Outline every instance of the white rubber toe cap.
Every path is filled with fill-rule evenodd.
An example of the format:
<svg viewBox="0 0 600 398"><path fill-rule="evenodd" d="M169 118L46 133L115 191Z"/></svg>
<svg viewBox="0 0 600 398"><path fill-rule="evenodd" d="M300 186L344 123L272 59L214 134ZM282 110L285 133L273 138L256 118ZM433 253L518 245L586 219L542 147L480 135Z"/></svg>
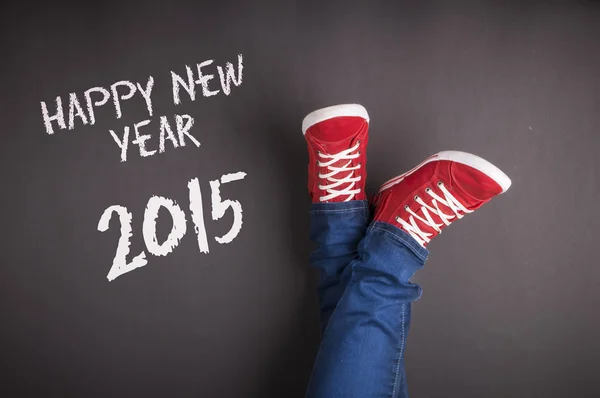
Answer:
<svg viewBox="0 0 600 398"><path fill-rule="evenodd" d="M304 136L307 130L312 126L320 122L337 117L361 117L369 123L369 117L367 111L362 105L356 104L343 104L323 108L313 111L305 117L302 123L302 129Z"/></svg>

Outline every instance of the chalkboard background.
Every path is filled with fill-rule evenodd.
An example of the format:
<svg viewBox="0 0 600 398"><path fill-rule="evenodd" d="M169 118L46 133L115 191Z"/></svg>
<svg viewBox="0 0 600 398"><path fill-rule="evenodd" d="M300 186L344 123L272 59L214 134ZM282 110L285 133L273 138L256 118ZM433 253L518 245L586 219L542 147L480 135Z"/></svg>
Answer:
<svg viewBox="0 0 600 398"><path fill-rule="evenodd" d="M309 268L307 157L300 126L303 115L319 107L348 102L362 103L372 116L368 187L372 193L379 184L439 150L456 149L479 154L501 167L514 180L512 190L459 223L430 245L431 258L416 279L425 290L416 305L406 356L410 392L414 397L600 397L600 316L600 264L598 260L600 113L600 7L596 1L534 2L420 3L381 1L310 1L134 3L6 4L0 10L2 143L0 147L2 217L0 295L0 394L5 397L302 397L319 341L316 276ZM96 124L46 134L39 103L68 95L127 79L144 85L150 74L155 78L152 122L143 130L152 136L147 146L157 149L158 116L187 113L196 119L191 133L201 142L143 158L132 145L125 163L109 133L149 118L141 95L123 103L123 118L117 120L110 102L96 112ZM125 205L133 216L130 259L145 248L141 232L145 205L152 194L174 199L186 213L188 232L171 254L160 258L147 253L148 265L107 281L120 233L116 214L105 233L96 229L102 212L111 205ZM230 93L173 104L170 70L184 75L186 66L214 58L215 65L236 64L237 54L244 54L243 83ZM234 219L231 210L220 220L212 221L209 181L242 170L246 178L220 187L223 198L239 200L243 208L243 228L231 243L220 245L213 239L228 231ZM210 254L200 253L189 213L187 182L195 177L201 184ZM158 240L164 240L173 226L168 212L160 210L158 221Z"/></svg>

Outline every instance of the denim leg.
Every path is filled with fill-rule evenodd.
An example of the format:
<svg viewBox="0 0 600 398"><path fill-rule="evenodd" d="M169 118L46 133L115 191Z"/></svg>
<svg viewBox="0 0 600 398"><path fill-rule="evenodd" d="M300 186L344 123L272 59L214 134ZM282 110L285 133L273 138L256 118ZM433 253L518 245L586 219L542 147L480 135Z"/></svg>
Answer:
<svg viewBox="0 0 600 398"><path fill-rule="evenodd" d="M410 303L421 296L421 287L408 281L413 274L422 267L429 252L419 245L408 234L392 225L380 222L372 222L358 248L358 255L343 272L342 279L349 278L349 282L330 319L322 340L307 392L308 398L391 397L407 397L406 381L404 377L404 350L410 322Z"/></svg>
<svg viewBox="0 0 600 398"><path fill-rule="evenodd" d="M311 254L310 259L311 264L320 271L320 277L318 290L321 315L321 330L324 331L329 319L345 289L346 281L341 280L343 272L350 262L357 258L357 246L364 236L369 222L369 206L367 201L350 201L338 203L316 203L311 206L311 229L310 234L311 240L317 244L316 250Z"/></svg>

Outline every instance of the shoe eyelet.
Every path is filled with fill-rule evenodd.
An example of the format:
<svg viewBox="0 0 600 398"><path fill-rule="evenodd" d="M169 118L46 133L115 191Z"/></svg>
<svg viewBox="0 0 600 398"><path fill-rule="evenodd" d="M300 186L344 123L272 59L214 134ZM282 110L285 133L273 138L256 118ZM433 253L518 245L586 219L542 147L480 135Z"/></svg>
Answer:
<svg viewBox="0 0 600 398"><path fill-rule="evenodd" d="M439 186L443 186L445 184L441 181L438 181L437 185Z"/></svg>
<svg viewBox="0 0 600 398"><path fill-rule="evenodd" d="M417 195L416 196L415 194L414 199L416 202L419 198L419 196Z"/></svg>
<svg viewBox="0 0 600 398"><path fill-rule="evenodd" d="M428 186L425 190L425 192L429 193L430 191L431 193L431 190Z"/></svg>
<svg viewBox="0 0 600 398"><path fill-rule="evenodd" d="M395 218L396 222L399 222L400 221L400 217L396 216Z"/></svg>
<svg viewBox="0 0 600 398"><path fill-rule="evenodd" d="M359 140L357 140L357 144L360 144L362 142Z"/></svg>
<svg viewBox="0 0 600 398"><path fill-rule="evenodd" d="M409 206L407 205L405 205L404 208L407 212L409 210Z"/></svg>

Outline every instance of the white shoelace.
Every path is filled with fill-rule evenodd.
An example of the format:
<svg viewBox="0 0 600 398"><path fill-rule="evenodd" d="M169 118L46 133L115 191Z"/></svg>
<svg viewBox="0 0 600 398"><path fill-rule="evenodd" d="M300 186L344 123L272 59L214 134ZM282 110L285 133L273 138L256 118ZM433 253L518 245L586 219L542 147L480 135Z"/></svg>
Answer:
<svg viewBox="0 0 600 398"><path fill-rule="evenodd" d="M354 177L354 170L360 169L361 165L350 167L352 160L357 158L361 155L358 151L360 140L353 147L335 154L329 155L318 152L319 157L325 159L330 159L322 162L318 160L317 164L321 167L327 167L329 171L325 174L318 173L319 178L327 180L331 184L325 185L319 185L319 189L327 192L328 194L320 197L319 201L327 201L343 195L349 196L343 201L349 201L353 199L355 195L361 192L360 188L353 189L357 182L361 180L361 176ZM341 160L349 160L344 166L332 166ZM349 172L344 178L335 178L334 175L345 172ZM350 184L341 190L335 189L344 184Z"/></svg>
<svg viewBox="0 0 600 398"><path fill-rule="evenodd" d="M415 196L415 201L421 205L421 211L425 218L421 217L407 206L405 206L405 210L411 214L408 222L396 216L396 221L401 224L404 230L408 233L423 246L431 240L432 233L427 233L421 230L416 223L415 219L419 220L426 225L432 228L439 233L441 232L440 227L444 225L448 226L455 218L460 219L465 215L458 212L469 213L473 211L467 209L447 190L442 182L438 182L438 186L444 194L445 200L428 188L424 191L433 198L431 202L433 206L427 205L420 196ZM438 202L451 209L454 214L446 214L439 209ZM435 223L431 216L430 212L438 216L441 220L443 224L439 224Z"/></svg>

